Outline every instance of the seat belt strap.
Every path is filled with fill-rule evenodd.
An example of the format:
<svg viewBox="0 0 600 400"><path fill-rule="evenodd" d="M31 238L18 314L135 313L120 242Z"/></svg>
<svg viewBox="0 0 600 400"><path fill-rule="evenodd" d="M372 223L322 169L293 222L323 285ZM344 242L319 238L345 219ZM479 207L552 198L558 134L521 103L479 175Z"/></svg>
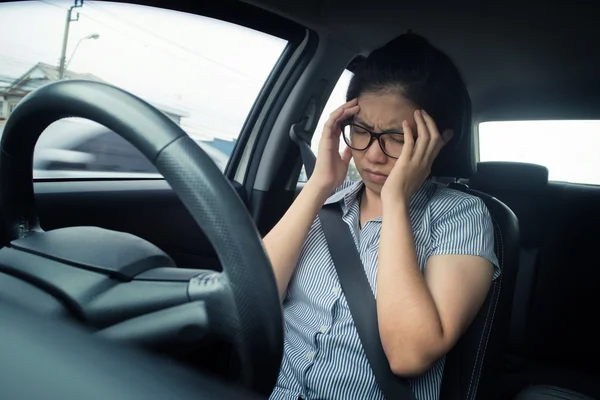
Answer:
<svg viewBox="0 0 600 400"><path fill-rule="evenodd" d="M342 212L339 204L330 204L322 208L318 214L321 224L338 277L362 345L377 382L387 400L412 400L416 399L406 379L396 376L391 369L383 348L379 334L376 303L361 260L353 238L349 228L342 218ZM294 130L298 128L295 124L290 131L290 137L299 145L306 172L308 177L312 175L316 162L316 158L308 143Z"/></svg>
<svg viewBox="0 0 600 400"><path fill-rule="evenodd" d="M362 345L379 386L387 400L414 400L415 398L406 379L396 376L392 371L382 345L378 327L376 301L364 270L362 262L348 225L343 220L340 205L336 203L322 208L318 214L345 298L347 302Z"/></svg>

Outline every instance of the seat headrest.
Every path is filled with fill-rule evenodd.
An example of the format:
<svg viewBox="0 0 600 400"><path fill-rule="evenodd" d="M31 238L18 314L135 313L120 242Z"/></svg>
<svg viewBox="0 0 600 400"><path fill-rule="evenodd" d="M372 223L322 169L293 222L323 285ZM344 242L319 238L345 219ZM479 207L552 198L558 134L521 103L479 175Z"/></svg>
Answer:
<svg viewBox="0 0 600 400"><path fill-rule="evenodd" d="M471 102L469 94L465 86L464 91L464 98L461 100L463 112L459 124L454 131L454 135L452 139L441 151L432 166L431 175L437 177L469 178L476 172L476 160L475 156L471 112Z"/></svg>
<svg viewBox="0 0 600 400"><path fill-rule="evenodd" d="M512 162L481 162L477 164L477 172L469 179L469 186L475 187L479 189L486 189L527 192L534 192L543 190L547 187L548 181L548 169L544 166L530 163Z"/></svg>

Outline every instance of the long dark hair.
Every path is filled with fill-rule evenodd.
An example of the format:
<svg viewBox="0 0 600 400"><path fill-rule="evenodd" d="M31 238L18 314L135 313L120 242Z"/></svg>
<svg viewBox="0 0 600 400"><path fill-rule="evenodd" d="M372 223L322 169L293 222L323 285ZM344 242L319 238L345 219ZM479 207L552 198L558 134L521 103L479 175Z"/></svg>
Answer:
<svg viewBox="0 0 600 400"><path fill-rule="evenodd" d="M357 68L347 90L347 101L366 93L398 93L411 102L418 108L426 110L435 120L441 133L445 129L454 129L454 138L451 142L457 142L462 133L466 113L470 116L470 101L466 87L457 67L447 54L438 49L422 36L410 32L401 35L371 53Z"/></svg>

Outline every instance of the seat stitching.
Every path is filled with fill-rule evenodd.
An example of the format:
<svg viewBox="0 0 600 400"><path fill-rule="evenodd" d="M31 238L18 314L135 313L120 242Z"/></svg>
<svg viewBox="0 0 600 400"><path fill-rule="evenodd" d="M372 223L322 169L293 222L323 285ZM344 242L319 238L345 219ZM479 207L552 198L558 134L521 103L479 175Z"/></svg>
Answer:
<svg viewBox="0 0 600 400"><path fill-rule="evenodd" d="M500 266L501 272L496 290L495 297L494 307L491 318L488 327L486 336L485 334L485 326L484 329L484 334L481 339L483 342L483 337L485 336L485 343L484 350L481 356L480 366L475 384L475 387L473 391L473 396L475 396L478 386L481 375L482 370L482 366L489 339L492 330L491 327L493 325L494 321L495 314L500 295L503 278L504 262L505 258L504 249L504 245L502 233L496 220L492 217L494 222L498 228L498 236L500 240L501 259ZM479 357L479 351L476 360L476 364ZM478 365L474 365L474 373L477 366Z"/></svg>
<svg viewBox="0 0 600 400"><path fill-rule="evenodd" d="M504 245L502 233L496 220L492 215L491 217L498 232L498 237L500 240L500 246L501 254L500 267L501 271L497 286L494 290L494 294L495 300L491 318L488 322L487 314L488 316L491 308L492 308L492 304L490 304L486 317L482 335L480 341L477 352L467 394L467 398L474 398L474 396L477 390L479 381L481 374L481 368L479 368L479 372L475 381L475 386L473 389L473 397L470 397L472 388L474 375L477 373L477 366L483 364L483 360L491 332L490 328L493 323L498 302L503 278L504 262ZM483 354L482 354L480 363L478 363L482 343L485 336L485 342ZM485 333L487 329L487 336Z"/></svg>

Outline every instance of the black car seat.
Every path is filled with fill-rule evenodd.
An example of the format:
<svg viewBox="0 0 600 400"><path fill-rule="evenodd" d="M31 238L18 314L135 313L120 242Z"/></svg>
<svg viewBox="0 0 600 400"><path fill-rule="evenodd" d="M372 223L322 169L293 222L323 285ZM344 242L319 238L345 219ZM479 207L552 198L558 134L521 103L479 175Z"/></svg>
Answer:
<svg viewBox="0 0 600 400"><path fill-rule="evenodd" d="M447 356L443 376L440 396L440 400L451 400L494 399L499 392L500 379L503 366L503 355L506 349L509 331L511 310L518 265L519 247L519 232L518 219L511 209L497 199L484 193L471 189L466 185L458 183L459 179L469 179L476 171L476 165L471 117L471 105L468 96L464 109L463 125L449 144L443 149L432 168L432 176L437 177L450 177L455 179L446 186L482 198L492 216L495 233L495 250L501 269L501 274L492 284L484 304L468 329Z"/></svg>
<svg viewBox="0 0 600 400"><path fill-rule="evenodd" d="M599 368L596 361L600 350L595 319L588 317L595 314L599 304L597 294L598 289L596 249L600 237L597 227L600 222L600 188L592 185L582 185L560 182L548 182L549 172L546 167L530 163L508 162L484 162L478 164L476 174L469 179L469 187L485 192L506 203L518 216L520 228L520 260L514 296L506 368L502 388L507 397L515 396L521 390L519 399L535 395L537 399L544 393L558 393L566 399L573 393L600 398ZM554 388L526 387L535 384L550 385Z"/></svg>

